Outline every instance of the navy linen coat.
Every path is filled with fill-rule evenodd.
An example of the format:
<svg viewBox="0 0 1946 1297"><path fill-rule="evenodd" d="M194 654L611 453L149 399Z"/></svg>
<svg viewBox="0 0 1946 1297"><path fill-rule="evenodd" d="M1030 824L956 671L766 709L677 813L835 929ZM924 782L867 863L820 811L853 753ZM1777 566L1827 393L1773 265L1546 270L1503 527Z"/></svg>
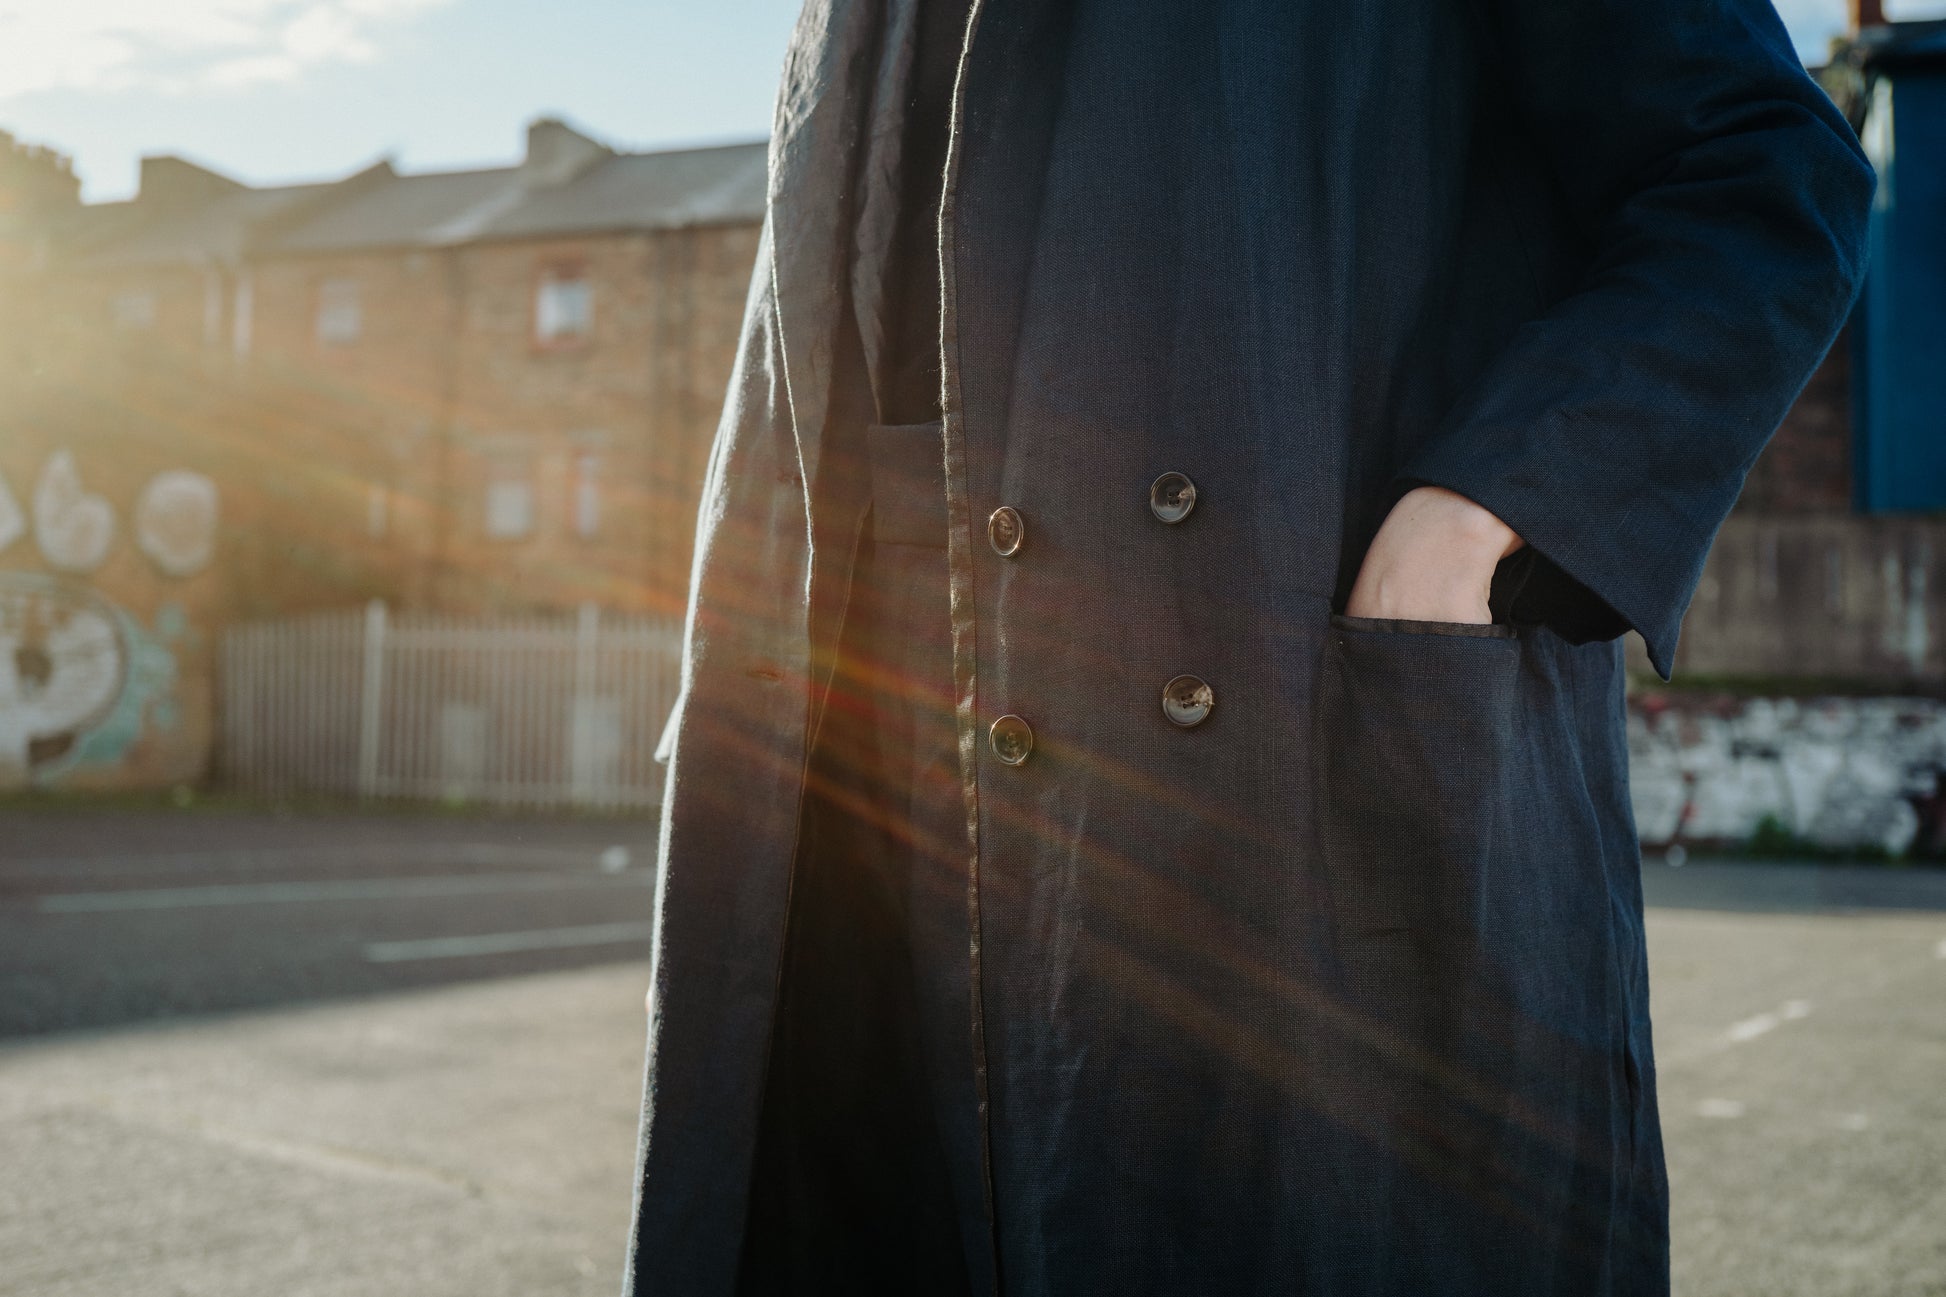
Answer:
<svg viewBox="0 0 1946 1297"><path fill-rule="evenodd" d="M1639 1295L1667 1292L1667 1201L1656 1109L1636 841L1627 792L1621 633L1636 629L1664 678L1705 554L1753 459L1832 340L1857 291L1872 175L1843 119L1805 74L1765 0L979 1L962 52L940 233L950 611L966 824L966 1007L981 1185L968 1264L978 1292ZM827 689L858 488L833 432L863 408L834 363L849 298L875 292L871 261L913 19L900 0L810 0L791 47L777 109L768 214L734 377L704 490L657 888L650 1040L628 1291L666 1296L736 1291L808 743ZM1394 499L1416 482L1448 486L1493 510L1530 543L1496 575L1494 627L1350 620L1340 614L1366 545ZM1164 716L1163 684L1186 672L1208 683L1215 706L1194 729ZM1151 512L1149 484L1166 471L1194 480L1194 511L1172 524ZM1032 755L1003 764L988 735L1003 713L1032 726ZM988 545L988 514L1006 504L1025 520L1025 543L1009 558Z"/></svg>

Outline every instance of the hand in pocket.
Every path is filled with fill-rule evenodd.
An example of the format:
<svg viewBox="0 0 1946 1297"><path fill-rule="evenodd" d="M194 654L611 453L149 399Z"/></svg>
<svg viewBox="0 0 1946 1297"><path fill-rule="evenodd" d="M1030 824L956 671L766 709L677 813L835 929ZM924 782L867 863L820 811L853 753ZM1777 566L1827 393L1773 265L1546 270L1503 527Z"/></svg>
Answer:
<svg viewBox="0 0 1946 1297"><path fill-rule="evenodd" d="M1347 616L1400 621L1487 624L1493 620L1488 601L1498 561L1522 547L1523 540L1490 511L1454 491L1428 486L1409 491L1392 508L1368 548L1344 611Z"/></svg>

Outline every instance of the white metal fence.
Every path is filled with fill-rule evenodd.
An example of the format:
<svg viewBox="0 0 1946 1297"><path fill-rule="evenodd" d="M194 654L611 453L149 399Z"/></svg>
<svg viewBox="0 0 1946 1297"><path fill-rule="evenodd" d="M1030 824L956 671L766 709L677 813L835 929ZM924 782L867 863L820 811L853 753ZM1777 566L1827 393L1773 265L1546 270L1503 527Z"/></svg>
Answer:
<svg viewBox="0 0 1946 1297"><path fill-rule="evenodd" d="M587 605L576 616L464 618L424 614L394 615L377 601L365 608L233 627L223 637L221 686L222 766L230 786L270 792L303 791L532 805L651 806L660 800L663 770L652 754L679 687L680 622L606 615Z"/></svg>

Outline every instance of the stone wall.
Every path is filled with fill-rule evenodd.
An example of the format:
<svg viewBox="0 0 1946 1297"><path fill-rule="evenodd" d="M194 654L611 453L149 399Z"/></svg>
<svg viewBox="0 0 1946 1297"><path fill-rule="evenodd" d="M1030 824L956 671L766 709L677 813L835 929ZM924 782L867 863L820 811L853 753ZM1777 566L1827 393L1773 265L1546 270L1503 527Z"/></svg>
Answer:
<svg viewBox="0 0 1946 1297"><path fill-rule="evenodd" d="M1946 583L1936 576L1946 556L1946 518L1927 516L1778 516L1739 512L1722 529L1684 623L1676 666L1676 684L1688 677L1811 678L1874 686L1878 692L1946 693ZM1638 674L1650 670L1638 640L1631 636L1631 661Z"/></svg>
<svg viewBox="0 0 1946 1297"><path fill-rule="evenodd" d="M1635 694L1630 705L1631 790L1639 834L1647 850L1679 845L1719 847L1765 846L1786 852L1837 851L1876 855L1940 855L1946 841L1946 702L1914 697L1739 699L1656 692Z"/></svg>

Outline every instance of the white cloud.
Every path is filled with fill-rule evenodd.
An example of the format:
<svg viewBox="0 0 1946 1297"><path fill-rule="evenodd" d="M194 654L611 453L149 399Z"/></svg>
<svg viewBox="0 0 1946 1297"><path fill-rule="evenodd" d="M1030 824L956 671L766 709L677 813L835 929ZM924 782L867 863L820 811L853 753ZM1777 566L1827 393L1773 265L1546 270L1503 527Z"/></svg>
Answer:
<svg viewBox="0 0 1946 1297"><path fill-rule="evenodd" d="M196 77L197 84L214 89L226 89L259 84L291 81L303 70L296 59L284 54L265 54L223 59L210 65Z"/></svg>
<svg viewBox="0 0 1946 1297"><path fill-rule="evenodd" d="M361 25L365 20L327 4L317 4L300 14L287 25L282 34L282 45L292 58L307 62L337 59L364 61L374 57L376 50Z"/></svg>
<svg viewBox="0 0 1946 1297"><path fill-rule="evenodd" d="M0 0L0 98L51 89L105 90L139 88L191 91L294 79L312 65L369 60L378 55L387 31L402 19L451 0Z"/></svg>

